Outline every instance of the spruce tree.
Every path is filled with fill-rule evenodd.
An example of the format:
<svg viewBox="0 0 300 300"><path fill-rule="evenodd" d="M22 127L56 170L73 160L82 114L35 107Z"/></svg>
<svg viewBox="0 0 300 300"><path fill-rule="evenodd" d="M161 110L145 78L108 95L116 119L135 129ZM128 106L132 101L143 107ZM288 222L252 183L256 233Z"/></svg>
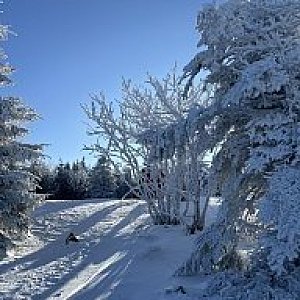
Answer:
<svg viewBox="0 0 300 300"><path fill-rule="evenodd" d="M63 164L62 161L56 168L55 172L54 185L54 193L52 198L61 200L74 199L74 188L71 171L72 173L71 167L69 163L67 163Z"/></svg>
<svg viewBox="0 0 300 300"><path fill-rule="evenodd" d="M71 175L71 180L74 192L75 199L82 199L86 197L87 196L88 178L88 170L84 158L80 161L77 161L72 164Z"/></svg>
<svg viewBox="0 0 300 300"><path fill-rule="evenodd" d="M28 231L30 223L30 214L33 209L42 199L36 192L36 178L29 170L31 161L36 159L42 155L42 146L21 142L20 140L28 133L28 129L24 128L24 123L35 120L39 117L36 112L24 104L20 98L1 96L0 99L0 256L4 256L8 246L13 239L24 237ZM0 52L0 84L3 87L11 83L9 76L13 68L6 64L6 57L1 47ZM7 39L9 32L9 27L0 24L0 41L2 42Z"/></svg>
<svg viewBox="0 0 300 300"><path fill-rule="evenodd" d="M90 173L89 180L89 192L90 197L97 198L111 198L115 189L115 184L114 179L112 175L112 171L108 160L105 156L101 156L97 161L96 165L93 167Z"/></svg>
<svg viewBox="0 0 300 300"><path fill-rule="evenodd" d="M200 13L198 19L198 27L201 37L199 44L201 50L184 70L188 79L187 88L196 75L202 71L206 74L205 85L215 90L208 107L199 109L197 117L190 118L189 122L195 122L203 143L200 148L203 152L214 149L208 180L210 195L220 194L223 200L216 223L205 230L199 238L197 248L190 259L180 270L179 274L187 274L245 268L251 271L234 282L229 282L230 276L223 276L224 284L220 287L215 286L210 290L211 296L224 286L231 287L223 291L224 300L234 294L236 299L266 299L296 299L291 295L299 294L299 282L295 277L299 272L300 248L300 223L299 219L300 207L300 157L299 153L300 113L300 72L300 4L298 0L229 0L219 5L208 5ZM251 277L252 283L247 286L247 280ZM248 259L241 260L241 254ZM285 280L284 286L280 280Z"/></svg>

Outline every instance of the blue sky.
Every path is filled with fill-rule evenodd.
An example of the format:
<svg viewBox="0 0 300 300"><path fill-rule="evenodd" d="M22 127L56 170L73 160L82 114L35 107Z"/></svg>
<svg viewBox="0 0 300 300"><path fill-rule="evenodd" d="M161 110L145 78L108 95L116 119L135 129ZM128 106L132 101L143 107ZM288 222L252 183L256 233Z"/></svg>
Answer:
<svg viewBox="0 0 300 300"><path fill-rule="evenodd" d="M195 28L197 12L204 0L58 0L5 0L1 17L1 22L12 26L18 37L12 37L3 45L11 63L17 70L13 77L15 83L13 87L5 89L7 94L20 96L28 104L39 112L43 119L33 124L29 140L33 142L50 144L45 151L55 164L60 158L64 161L71 161L88 154L82 151L83 145L93 141L86 134L86 118L79 104L89 102L88 94L102 91L111 99L119 98L122 77L132 80L137 83L143 83L147 72L160 77L164 75L177 63L180 70L197 51L196 46L198 37Z"/></svg>

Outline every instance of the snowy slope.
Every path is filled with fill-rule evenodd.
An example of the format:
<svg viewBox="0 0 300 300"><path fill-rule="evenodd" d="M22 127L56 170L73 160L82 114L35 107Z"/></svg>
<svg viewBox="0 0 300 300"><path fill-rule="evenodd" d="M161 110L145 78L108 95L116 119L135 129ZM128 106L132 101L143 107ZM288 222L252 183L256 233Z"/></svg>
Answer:
<svg viewBox="0 0 300 300"><path fill-rule="evenodd" d="M0 266L0 299L96 299L127 300L186 299L193 299L175 291L180 284L191 291L201 287L200 280L196 278L177 278L172 276L177 267L189 256L195 236L186 236L181 226L170 227L166 226L151 226L145 205L142 201L132 200L115 200L111 201L89 200L80 201L54 201L48 202L38 209L35 214L36 221L32 230L33 234L26 243L21 243L14 256L3 261ZM65 239L69 232L74 232L80 239L79 243L65 244Z"/></svg>

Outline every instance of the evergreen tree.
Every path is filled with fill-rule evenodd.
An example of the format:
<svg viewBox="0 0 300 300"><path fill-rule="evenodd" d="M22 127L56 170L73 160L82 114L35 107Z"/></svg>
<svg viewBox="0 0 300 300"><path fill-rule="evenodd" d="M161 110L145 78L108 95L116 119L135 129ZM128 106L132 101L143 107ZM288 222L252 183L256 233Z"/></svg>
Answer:
<svg viewBox="0 0 300 300"><path fill-rule="evenodd" d="M299 138L300 128L300 73L300 2L296 0L229 0L219 5L209 5L200 12L198 19L198 28L201 34L200 51L185 69L185 73L188 79L187 88L198 72L206 71L205 86L213 88L214 94L207 107L201 107L188 118L188 122L195 124L202 141L199 151L205 152L214 149L208 180L209 195L214 196L218 191L222 196L223 200L216 223L205 230L199 238L197 249L189 260L180 270L179 274L207 273L215 270L224 271L228 269L246 267L249 271L239 275L240 279L227 273L219 276L217 280L223 280L222 285L218 287L218 281L208 288L207 297L214 297L218 290L223 299L229 299L234 295L236 299L299 299L299 279L300 241L300 154ZM241 253L249 255L246 260L241 260Z"/></svg>
<svg viewBox="0 0 300 300"><path fill-rule="evenodd" d="M71 164L67 162L68 163L61 163L49 174L43 174L45 175L42 179L41 183L49 183L49 188L51 195L50 199L72 200L79 199L83 199L87 197L88 180L88 176L89 170L85 163L84 158L80 161L76 161Z"/></svg>
<svg viewBox="0 0 300 300"><path fill-rule="evenodd" d="M88 192L90 197L97 198L111 198L115 189L115 184L111 168L109 162L105 156L101 156L97 161L96 165L93 167L90 173L89 180L89 187Z"/></svg>
<svg viewBox="0 0 300 300"><path fill-rule="evenodd" d="M54 193L52 197L50 198L64 200L70 199L74 199L75 195L74 194L74 188L73 181L71 173L71 167L69 163L64 164L61 162L56 168L55 172L54 187Z"/></svg>
<svg viewBox="0 0 300 300"><path fill-rule="evenodd" d="M41 145L34 145L20 142L20 138L24 137L29 132L22 124L37 119L38 115L34 110L28 107L18 98L1 96L0 99L0 256L4 255L9 242L13 239L25 236L28 231L30 222L30 214L32 210L42 198L35 193L36 187L36 179L34 175L28 171L31 161L40 157L42 149ZM8 76L13 69L4 62L6 58L1 47L0 52L0 82L1 86L5 86L11 82ZM3 41L7 39L8 31L8 27L0 24L0 40Z"/></svg>
<svg viewBox="0 0 300 300"><path fill-rule="evenodd" d="M82 199L86 197L87 196L88 178L88 170L84 158L79 162L77 161L73 163L71 171L71 180L75 199Z"/></svg>
<svg viewBox="0 0 300 300"><path fill-rule="evenodd" d="M42 160L38 160L32 162L29 168L29 170L38 180L38 185L36 188L36 192L39 194L43 194L47 197L50 197L51 193L52 195L54 191L54 177L53 170Z"/></svg>

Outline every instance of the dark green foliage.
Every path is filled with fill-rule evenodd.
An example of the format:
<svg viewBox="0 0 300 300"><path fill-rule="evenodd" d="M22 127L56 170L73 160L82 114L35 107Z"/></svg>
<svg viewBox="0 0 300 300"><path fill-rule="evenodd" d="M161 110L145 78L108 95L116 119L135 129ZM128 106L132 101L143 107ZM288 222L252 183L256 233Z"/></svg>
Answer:
<svg viewBox="0 0 300 300"><path fill-rule="evenodd" d="M56 167L54 173L53 190L53 194L51 195L51 199L60 199L64 200L71 199L82 199L86 197L87 189L87 173L88 171L86 166L84 160L80 162L77 161L72 164L72 168L69 163L64 163L66 164L61 163Z"/></svg>
<svg viewBox="0 0 300 300"><path fill-rule="evenodd" d="M102 156L101 156L96 163L96 164L92 169L89 175L89 184L88 193L90 197L95 198L112 198L114 194L115 188L115 179L113 175L111 167L106 157Z"/></svg>
<svg viewBox="0 0 300 300"><path fill-rule="evenodd" d="M131 194L129 186L135 186L131 174L131 170L128 168L124 168L121 174L114 173L108 162L105 158L101 157L93 167L91 168L86 165L84 158L82 160L71 163L65 163L61 162L56 167L51 168L41 161L37 161L31 164L28 170L39 179L37 188L36 190L38 194L46 194L48 199L72 200L76 200L88 198L114 198L119 199L125 196L128 198L133 198L137 197L132 193Z"/></svg>

